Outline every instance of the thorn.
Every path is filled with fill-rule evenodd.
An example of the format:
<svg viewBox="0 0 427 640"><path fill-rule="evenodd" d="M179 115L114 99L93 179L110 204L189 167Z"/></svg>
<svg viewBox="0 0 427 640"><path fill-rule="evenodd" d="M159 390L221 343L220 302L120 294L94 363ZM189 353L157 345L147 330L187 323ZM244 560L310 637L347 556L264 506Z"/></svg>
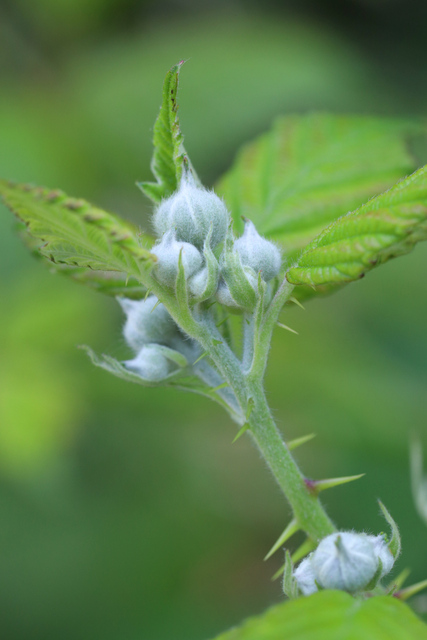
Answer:
<svg viewBox="0 0 427 640"><path fill-rule="evenodd" d="M223 324L228 320L228 316L227 314L224 318L219 321L216 325L217 329L219 327Z"/></svg>
<svg viewBox="0 0 427 640"><path fill-rule="evenodd" d="M205 352L200 355L193 363L193 365L197 364L200 361L209 354L208 353L206 350Z"/></svg>
<svg viewBox="0 0 427 640"><path fill-rule="evenodd" d="M309 553L311 551L312 551L315 545L312 540L308 539L292 554L291 559L294 564ZM272 577L272 581L274 581L280 577L284 572L286 566L286 562L280 568Z"/></svg>
<svg viewBox="0 0 427 640"><path fill-rule="evenodd" d="M294 518L287 526L276 542L267 554L264 559L264 561L268 560L287 540L295 533L299 530L299 526L296 520Z"/></svg>
<svg viewBox="0 0 427 640"><path fill-rule="evenodd" d="M298 299L293 296L292 296L288 299L291 301L301 308L303 310L305 310L305 308Z"/></svg>
<svg viewBox="0 0 427 640"><path fill-rule="evenodd" d="M394 594L394 598L395 597L403 601L405 601L414 595L427 588L427 579L417 583L399 591Z"/></svg>
<svg viewBox="0 0 427 640"><path fill-rule="evenodd" d="M234 439L233 438L232 444L233 444L250 428L249 424L245 423L238 432Z"/></svg>
<svg viewBox="0 0 427 640"><path fill-rule="evenodd" d="M225 382L215 387L210 389L211 392L215 392L221 389L229 386L227 382Z"/></svg>
<svg viewBox="0 0 427 640"><path fill-rule="evenodd" d="M297 438L290 441L286 443L287 446L289 450L292 450L302 445L316 437L316 434L308 434L308 435Z"/></svg>
<svg viewBox="0 0 427 640"><path fill-rule="evenodd" d="M277 322L277 326L278 326L291 332L297 335L299 335L297 331L294 330L286 325L282 324L284 323Z"/></svg>
<svg viewBox="0 0 427 640"><path fill-rule="evenodd" d="M157 300L157 301L150 312L150 314L155 310L157 306L161 303L160 300Z"/></svg>
<svg viewBox="0 0 427 640"><path fill-rule="evenodd" d="M305 483L310 492L316 495L320 492L324 490L332 488L339 485L348 483L353 481L359 479L365 475L364 473L352 476L342 477L320 480L313 480L305 479Z"/></svg>
<svg viewBox="0 0 427 640"><path fill-rule="evenodd" d="M281 577L281 576L284 572L286 567L286 563L280 567L280 569L272 576L271 580L274 581Z"/></svg>
<svg viewBox="0 0 427 640"><path fill-rule="evenodd" d="M128 273L126 275L125 287L127 287L129 281L129 277L130 277Z"/></svg>
<svg viewBox="0 0 427 640"><path fill-rule="evenodd" d="M409 568L405 568L396 578L390 581L386 588L386 593L389 594L389 593L393 594L401 588L411 572Z"/></svg>
<svg viewBox="0 0 427 640"><path fill-rule="evenodd" d="M206 308L206 310L209 310L212 306L216 304L216 300L215 300L209 304Z"/></svg>
<svg viewBox="0 0 427 640"><path fill-rule="evenodd" d="M304 557L314 549L316 545L311 539L307 538L296 551L292 554L291 559L294 564Z"/></svg>
<svg viewBox="0 0 427 640"><path fill-rule="evenodd" d="M212 340L212 341L214 345L215 346L223 344L223 341L215 339Z"/></svg>
<svg viewBox="0 0 427 640"><path fill-rule="evenodd" d="M147 299L151 291L151 289L147 289L147 291L145 295L144 300L148 300Z"/></svg>

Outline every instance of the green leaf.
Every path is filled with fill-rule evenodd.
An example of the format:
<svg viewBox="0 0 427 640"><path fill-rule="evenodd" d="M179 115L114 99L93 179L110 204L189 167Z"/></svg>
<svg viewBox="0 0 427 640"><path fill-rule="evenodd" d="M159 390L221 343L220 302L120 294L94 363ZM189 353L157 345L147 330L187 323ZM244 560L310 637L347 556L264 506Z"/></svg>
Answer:
<svg viewBox="0 0 427 640"><path fill-rule="evenodd" d="M55 273L69 277L76 282L83 284L103 294L115 297L119 296L123 296L130 299L139 300L146 296L147 289L134 278L130 277L123 273L107 271L94 271L90 269L71 267L67 265L54 265L53 269Z"/></svg>
<svg viewBox="0 0 427 640"><path fill-rule="evenodd" d="M392 597L374 597L367 600L358 600L343 592L331 591L321 591L309 597L296 599L274 607L261 616L249 619L241 626L218 636L215 640L389 640L427 640L427 626L417 618L407 606Z"/></svg>
<svg viewBox="0 0 427 640"><path fill-rule="evenodd" d="M33 248L53 263L94 270L107 271L117 271L140 280L141 273L151 265L153 256L141 246L139 234L131 225L83 200L69 198L61 191L25 185L19 185L5 181L0 181L0 193L6 206L26 225L28 233L35 239Z"/></svg>
<svg viewBox="0 0 427 640"><path fill-rule="evenodd" d="M137 183L145 195L157 204L164 198L168 197L178 189L184 167L192 171L195 181L199 181L186 153L183 143L183 136L179 126L177 97L179 73L184 61L182 61L172 67L166 76L163 87L163 97L160 111L154 126L154 135L153 139L154 149L151 165L151 169L157 181Z"/></svg>
<svg viewBox="0 0 427 640"><path fill-rule="evenodd" d="M243 229L242 216L247 217L255 223L259 232L281 243L287 256L294 256L296 251L303 248L327 225L340 216L354 209L393 184L399 179L416 168L416 164L406 149L406 137L420 132L420 127L414 122L358 116L354 117L323 114L310 114L301 116L288 116L277 120L272 130L243 148L231 170L223 177L217 188L218 193L224 197L233 215L238 231Z"/></svg>
<svg viewBox="0 0 427 640"><path fill-rule="evenodd" d="M53 273L66 276L76 282L87 286L103 294L115 297L122 296L132 299L138 300L143 298L146 294L146 287L133 277L121 272L113 271L95 271L89 268L81 267L76 267L65 264L55 264L41 254L40 249L43 243L30 235L25 224L18 221L16 225L20 236L22 240L34 257L42 261L49 269ZM143 240L155 243L152 239L145 235Z"/></svg>
<svg viewBox="0 0 427 640"><path fill-rule="evenodd" d="M407 178L398 183L388 191L376 197L355 211L340 218L328 227L304 250L294 266L287 273L287 280L293 284L326 285L349 282L364 276L367 271L391 258L401 255L410 251L416 243L427 238L427 166L420 169Z"/></svg>

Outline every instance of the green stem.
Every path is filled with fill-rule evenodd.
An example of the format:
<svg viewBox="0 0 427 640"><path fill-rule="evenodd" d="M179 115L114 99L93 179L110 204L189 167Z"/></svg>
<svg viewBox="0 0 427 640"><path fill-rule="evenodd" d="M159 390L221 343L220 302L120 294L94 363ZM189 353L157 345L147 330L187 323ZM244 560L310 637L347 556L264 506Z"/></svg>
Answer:
<svg viewBox="0 0 427 640"><path fill-rule="evenodd" d="M335 531L335 527L327 515L317 496L310 492L305 482L304 478L288 448L281 437L273 419L260 383L247 379L248 391L253 400L253 407L249 418L249 422L252 436L255 442L291 506L295 517L299 525L312 539L316 541Z"/></svg>
<svg viewBox="0 0 427 640"><path fill-rule="evenodd" d="M251 401L251 411L248 420L252 437L289 502L300 528L306 532L309 537L316 541L335 531L335 527L327 515L318 498L306 485L304 478L288 448L282 439L273 419L265 397L262 385L272 333L281 309L293 290L293 286L284 279L265 313L260 309L250 318L245 315L243 321L248 325L244 341L247 354L243 365L226 342L216 326L212 313L202 308L192 310L185 304L180 304L171 296L165 296L163 291L154 281L152 288L165 305L180 327L191 337L198 341L235 395L243 416L247 415L248 407ZM249 369L248 357L249 353L252 358L252 363Z"/></svg>
<svg viewBox="0 0 427 640"><path fill-rule="evenodd" d="M279 315L284 305L291 295L295 285L289 284L285 277L277 291L266 312L262 319L254 340L254 351L250 375L255 379L263 380L267 363L267 360L270 347L272 334L278 320Z"/></svg>

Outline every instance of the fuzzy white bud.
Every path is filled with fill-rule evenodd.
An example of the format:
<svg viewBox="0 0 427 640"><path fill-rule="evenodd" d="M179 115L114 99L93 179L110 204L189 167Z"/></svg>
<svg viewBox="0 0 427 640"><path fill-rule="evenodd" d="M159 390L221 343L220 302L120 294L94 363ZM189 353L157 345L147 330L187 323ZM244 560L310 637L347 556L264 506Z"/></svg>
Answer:
<svg viewBox="0 0 427 640"><path fill-rule="evenodd" d="M373 578L378 568L378 559L373 546L367 535L350 532L333 533L322 540L312 555L311 562L318 584L323 588L344 590L350 593L354 593L365 588Z"/></svg>
<svg viewBox="0 0 427 640"><path fill-rule="evenodd" d="M154 215L153 223L156 234L160 237L169 230L174 230L177 240L187 242L201 249L212 226L211 246L214 247L225 239L229 222L229 214L223 201L213 192L196 186L191 178L183 177L179 190L160 204Z"/></svg>
<svg viewBox="0 0 427 640"><path fill-rule="evenodd" d="M382 564L382 569L380 577L381 578L388 574L394 566L395 559L388 547L384 534L381 534L376 536L368 536L369 541L372 543L376 556L378 557Z"/></svg>
<svg viewBox="0 0 427 640"><path fill-rule="evenodd" d="M196 273L190 278L188 283L189 289L193 296L197 297L201 295L205 291L208 280L208 269L209 268L205 267Z"/></svg>
<svg viewBox="0 0 427 640"><path fill-rule="evenodd" d="M315 582L316 578L312 565L311 560L312 553L311 555L304 559L294 571L293 574L297 582L297 586L303 595L307 596L319 590Z"/></svg>
<svg viewBox="0 0 427 640"><path fill-rule="evenodd" d="M145 300L136 301L122 297L116 298L127 316L123 331L124 338L129 346L137 353L145 344L152 343L156 343L168 345L177 333L177 326L163 304L157 304L158 300L156 296L150 296Z"/></svg>
<svg viewBox="0 0 427 640"><path fill-rule="evenodd" d="M127 368L140 376L147 381L157 382L167 377L171 370L171 364L161 351L160 346L156 344L149 344L142 347L142 348L134 359L123 362Z"/></svg>
<svg viewBox="0 0 427 640"><path fill-rule="evenodd" d="M219 284L216 294L216 298L219 303L230 308L243 308L232 296L228 284L222 280ZM257 289L257 277L251 269L247 267L243 267L243 271L245 279L245 289L240 286L239 289L241 294L244 294L245 290L255 292Z"/></svg>
<svg viewBox="0 0 427 640"><path fill-rule="evenodd" d="M157 261L154 268L154 273L157 279L163 284L170 287L174 286L176 281L180 254L186 278L188 278L201 269L203 262L202 256L198 249L191 243L176 240L174 231L170 229L163 237L160 242L151 249L151 253L157 256Z"/></svg>
<svg viewBox="0 0 427 640"><path fill-rule="evenodd" d="M234 248L239 254L242 265L250 267L257 273L260 272L263 279L267 282L279 274L281 266L281 255L279 250L276 245L259 235L254 224L250 221L246 219L244 232L240 238L234 242Z"/></svg>

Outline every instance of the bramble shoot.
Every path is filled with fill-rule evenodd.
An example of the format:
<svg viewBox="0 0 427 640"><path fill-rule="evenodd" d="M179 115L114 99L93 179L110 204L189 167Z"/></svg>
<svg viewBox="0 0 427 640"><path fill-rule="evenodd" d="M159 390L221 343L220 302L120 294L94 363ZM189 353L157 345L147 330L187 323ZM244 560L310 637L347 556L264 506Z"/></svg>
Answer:
<svg viewBox="0 0 427 640"><path fill-rule="evenodd" d="M231 170L219 180L215 192L203 188L184 147L176 110L180 62L166 76L160 113L154 126L153 182L138 185L153 204L152 230L143 235L131 224L80 199L70 198L60 191L1 181L0 192L5 203L26 226L25 239L55 270L117 298L125 316L123 334L131 356L123 362L85 347L93 363L118 377L145 386L172 387L204 395L220 404L236 424L236 438L250 437L268 465L292 509L292 517L265 559L282 549L297 532L304 533L304 541L292 554L286 550L284 564L276 576L283 580L283 590L289 601L221 636L217 640L261 640L341 638L427 639L427 628L402 602L425 584L404 589L399 579L391 580L389 575L402 549L397 525L383 504L379 504L391 533L371 533L340 530L327 514L319 497L322 491L358 479L360 475L310 481L299 468L291 451L311 439L310 435L286 442L279 433L265 396L263 383L272 335L277 326L294 331L280 320L289 305L334 291L366 275L372 269L411 250L415 244L427 238L427 166L417 169L405 143L408 137L422 134L422 126L410 121L314 114L279 118L272 130L242 150Z"/></svg>

